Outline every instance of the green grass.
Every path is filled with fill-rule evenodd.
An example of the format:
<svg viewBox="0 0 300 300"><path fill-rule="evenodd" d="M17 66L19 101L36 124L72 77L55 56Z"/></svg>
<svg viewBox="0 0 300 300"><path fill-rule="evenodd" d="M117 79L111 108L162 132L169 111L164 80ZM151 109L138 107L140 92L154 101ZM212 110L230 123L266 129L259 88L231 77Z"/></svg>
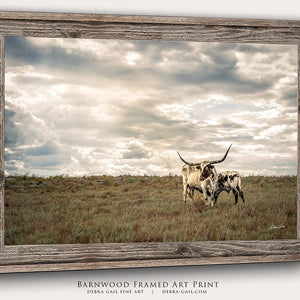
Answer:
<svg viewBox="0 0 300 300"><path fill-rule="evenodd" d="M241 179L246 203L242 203L240 199L238 205L234 206L234 195L223 192L220 196L217 205L212 208L205 206L202 196L198 193L194 203L189 199L185 205L182 195L182 178L177 176L154 177L142 176L122 176L118 177L98 176L76 178L60 176L41 178L34 176L8 177L5 184L5 244L10 245L27 244L88 243L194 241L209 240L252 240L275 239L296 239L297 205L296 177L246 177Z"/></svg>

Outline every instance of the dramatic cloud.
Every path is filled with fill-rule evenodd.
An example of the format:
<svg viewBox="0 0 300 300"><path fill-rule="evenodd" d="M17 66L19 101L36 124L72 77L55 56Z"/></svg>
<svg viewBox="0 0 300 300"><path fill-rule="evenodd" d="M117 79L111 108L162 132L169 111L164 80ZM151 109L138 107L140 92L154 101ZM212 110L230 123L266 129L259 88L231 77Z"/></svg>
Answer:
<svg viewBox="0 0 300 300"><path fill-rule="evenodd" d="M5 150L6 173L48 175L64 174L75 175L104 174L155 174L159 175L180 174L182 164L177 156L176 149L188 160L217 159L223 156L229 144L234 143L226 161L218 166L218 170L237 170L244 174L270 174L275 175L296 174L297 138L297 46L214 43L147 41L46 39L38 38L5 37L6 71Z"/></svg>

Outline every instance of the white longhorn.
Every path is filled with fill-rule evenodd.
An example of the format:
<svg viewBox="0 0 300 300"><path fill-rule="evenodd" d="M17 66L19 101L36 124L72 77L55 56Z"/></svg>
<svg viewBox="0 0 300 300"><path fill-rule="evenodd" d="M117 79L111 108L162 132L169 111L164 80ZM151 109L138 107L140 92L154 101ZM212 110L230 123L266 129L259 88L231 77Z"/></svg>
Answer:
<svg viewBox="0 0 300 300"><path fill-rule="evenodd" d="M214 165L215 164L223 162L226 158L229 151L232 145L230 145L223 158L219 160L211 161L201 161L196 163L192 163L184 160L178 152L179 157L185 164L182 169L183 185L183 195L184 201L185 203L188 194L193 201L194 190L195 189L203 193L206 204L213 206L214 204L215 193L218 181L217 171Z"/></svg>

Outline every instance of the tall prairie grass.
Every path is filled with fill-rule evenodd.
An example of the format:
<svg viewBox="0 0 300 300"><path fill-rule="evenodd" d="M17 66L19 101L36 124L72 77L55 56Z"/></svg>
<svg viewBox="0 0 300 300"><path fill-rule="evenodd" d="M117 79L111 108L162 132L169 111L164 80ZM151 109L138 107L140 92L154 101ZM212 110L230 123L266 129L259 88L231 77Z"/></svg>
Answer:
<svg viewBox="0 0 300 300"><path fill-rule="evenodd" d="M242 178L242 185L245 197L245 205L240 199L238 204L234 206L234 195L223 192L220 196L217 205L212 208L205 206L202 196L199 192L194 201L183 202L182 191L182 179L178 176L167 176L163 177L149 176L121 176L117 177L103 176L96 176L76 178L60 176L45 178L33 176L16 176L7 178L5 185L5 245L36 244L143 242L202 241L285 239L296 239L297 223L297 202L296 177L283 176L279 177L264 177L254 176Z"/></svg>

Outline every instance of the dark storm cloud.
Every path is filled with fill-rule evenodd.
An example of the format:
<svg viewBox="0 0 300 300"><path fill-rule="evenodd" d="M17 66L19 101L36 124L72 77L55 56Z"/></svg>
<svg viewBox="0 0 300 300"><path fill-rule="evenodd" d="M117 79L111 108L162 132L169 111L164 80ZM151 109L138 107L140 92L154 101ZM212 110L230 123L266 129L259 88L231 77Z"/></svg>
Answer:
<svg viewBox="0 0 300 300"><path fill-rule="evenodd" d="M123 155L123 159L138 159L147 158L149 157L149 153L142 147L138 145L131 145L128 147L128 151L126 151Z"/></svg>
<svg viewBox="0 0 300 300"><path fill-rule="evenodd" d="M184 82L189 84L202 86L207 88L208 87L217 91L222 91L226 90L232 93L254 93L268 88L273 84L270 78L253 79L240 75L237 70L238 59L235 54L239 47L237 44L214 44L213 47L205 46L203 52L207 57L208 59L204 62L199 59L195 53L193 59L198 62L196 67L192 69L189 69L173 74L178 80L178 82Z"/></svg>
<svg viewBox="0 0 300 300"><path fill-rule="evenodd" d="M29 64L35 64L39 62L43 62L43 54L40 50L33 46L31 42L27 39L22 37L5 37L5 53L6 61L7 65L11 65L16 64L21 62L21 63L25 62Z"/></svg>
<svg viewBox="0 0 300 300"><path fill-rule="evenodd" d="M56 154L60 152L60 150L56 143L52 142L54 141L49 141L44 144L40 146L28 148L25 150L25 154L27 155L36 156L41 156L52 155Z"/></svg>
<svg viewBox="0 0 300 300"><path fill-rule="evenodd" d="M174 74L177 82L195 85L199 85L203 87L206 87L217 92L218 91L230 90L232 92L246 93L253 92L261 91L266 89L273 84L267 80L259 81L251 80L239 77L234 66L226 70L222 69L222 65L219 66L210 70L203 68L201 73L201 69L197 71L193 72L180 73Z"/></svg>
<svg viewBox="0 0 300 300"><path fill-rule="evenodd" d="M267 78L256 80L241 77L237 72L237 64L238 60L235 55L235 52L238 48L237 44L214 44L211 46L205 46L203 52L206 56L205 61L200 54L200 49L195 50L189 43L180 43L176 42L170 43L162 42L159 46L153 42L146 43L144 42L135 42L134 44L138 50L145 51L148 60L155 63L161 62L167 53L165 51L177 49L176 62L182 62L181 66L176 68L170 72L169 70L157 69L156 65L152 64L153 68L141 70L141 75L146 74L146 72L150 72L156 76L160 77L159 72L163 78L163 82L169 82L175 85L183 85L196 86L204 88L208 88L214 86L214 91L227 90L231 90L231 92L237 92L245 93L263 90L271 86L272 82Z"/></svg>
<svg viewBox="0 0 300 300"><path fill-rule="evenodd" d="M219 123L216 125L212 125L210 126L213 130L218 128L220 129L224 129L228 130L228 131L232 129L236 129L245 128L245 125L241 124L242 123L237 123L225 117L220 119L219 118Z"/></svg>
<svg viewBox="0 0 300 300"><path fill-rule="evenodd" d="M59 167L68 163L71 163L71 160L69 156L65 153L62 153L53 155L52 154L36 156L26 156L25 161L24 167L28 169L36 169L38 170L44 168L49 168L55 170L59 170Z"/></svg>
<svg viewBox="0 0 300 300"><path fill-rule="evenodd" d="M21 84L49 87L49 84L59 84L63 78L68 82L68 77L72 76L71 83L85 83L89 82L92 83L95 78L97 78L94 84L97 86L104 84L100 80L115 79L123 78L125 82L134 75L130 68L124 67L115 61L100 59L95 55L90 52L88 55L79 50L68 51L68 49L57 45L37 45L33 43L31 39L20 37L5 37L5 45L6 64L9 66L16 66L24 64L33 66L51 74L56 74L57 78L43 78L36 76L24 76L15 79L15 82ZM75 71L77 74L77 78L73 76Z"/></svg>
<svg viewBox="0 0 300 300"><path fill-rule="evenodd" d="M65 153L58 143L48 127L40 120L38 120L30 113L25 111L21 108L7 101L5 109L5 140L4 142L6 151L5 156L5 164L7 172L11 172L20 171L20 165L16 162L22 162L22 167L25 173L30 170L32 171L36 168L39 170L44 167L50 167L58 169L58 166L64 163L70 159L69 155Z"/></svg>
<svg viewBox="0 0 300 300"><path fill-rule="evenodd" d="M55 66L68 69L68 68L77 69L83 67L87 64L92 66L94 60L89 56L83 56L78 53L71 54L67 52L67 49L55 46L38 46L32 43L31 40L23 37L5 37L5 51L6 61L9 66L17 65L25 63L29 65L45 65L49 67L55 67Z"/></svg>
<svg viewBox="0 0 300 300"><path fill-rule="evenodd" d="M23 62L35 66L41 65L50 68L56 68L61 71L69 72L80 71L78 75L83 74L79 78L84 81L84 76L87 79L96 75L99 79L96 84L101 85L101 78L105 79L118 80L122 79L127 85L134 85L138 82L140 86L147 86L155 82L158 88L163 88L163 83L168 83L174 85L195 85L200 87L207 88L213 83L215 90L231 90L244 93L262 90L270 86L270 83L266 77L262 81L245 78L241 78L236 72L236 66L237 60L233 52L238 47L234 44L226 44L219 46L210 47L204 52L211 62L203 61L197 51L193 50L188 43L172 42L174 43L166 42L156 43L152 41L132 41L133 49L143 54L145 63L142 68L133 69L131 66L122 64L117 60L113 60L106 58L99 59L93 54L86 55L79 51L68 52L67 49L57 46L42 45L38 46L32 43L31 40L24 38L9 37L5 39L6 45L6 53L8 65L17 65ZM182 61L182 66L172 71L157 68L157 63L162 61L163 57L168 55L168 51L176 49L177 53L176 57L172 57L178 62ZM21 80L25 83L32 84L32 78L23 77ZM192 62L193 68L186 68L190 61ZM38 78L34 80L45 80L45 84L48 84L46 79Z"/></svg>
<svg viewBox="0 0 300 300"><path fill-rule="evenodd" d="M274 45L256 44L230 44L228 45L232 45L237 49L242 52L255 54L262 53L270 55L274 49ZM276 47L277 51L281 51L283 50L284 52L289 51L289 46L281 45L276 45Z"/></svg>
<svg viewBox="0 0 300 300"><path fill-rule="evenodd" d="M294 106L295 104L295 99L297 99L297 91L294 87L290 87L282 92L281 99L287 107L289 105Z"/></svg>
<svg viewBox="0 0 300 300"><path fill-rule="evenodd" d="M40 134L41 122L33 118L33 117L30 113L26 112L21 108L7 101L6 100L5 113L5 147L15 147L33 144L34 143L39 140L44 140L43 134Z"/></svg>
<svg viewBox="0 0 300 300"><path fill-rule="evenodd" d="M163 113L156 109L156 103L148 100L139 101L139 106L133 105L120 105L121 111L119 117L116 121L117 126L113 128L112 134L129 137L132 136L141 138L144 142L149 141L155 141L174 138L178 139L182 136L192 140L195 136L196 126L194 126L188 122L179 120L173 120Z"/></svg>
<svg viewBox="0 0 300 300"><path fill-rule="evenodd" d="M80 50L73 49L71 51L58 45L37 45L33 43L31 39L20 37L5 37L5 53L7 66L30 65L50 73L51 74L56 74L57 78L43 78L25 74L21 77L15 79L15 83L31 86L45 86L46 89L50 84L59 84L63 78L68 83L93 85L97 87L107 86L109 80L110 85L115 81L118 85L121 80L123 85L136 87L137 82L140 87L147 87L155 81L157 85L165 80L174 80L162 72L158 72L152 64L156 60L153 56L148 62L148 66L145 66L141 69L134 69L127 64L121 63L119 59L111 59L111 57L99 57L91 52L87 54ZM118 50L122 56L126 55L127 49L120 48ZM81 103L86 100L80 99Z"/></svg>

